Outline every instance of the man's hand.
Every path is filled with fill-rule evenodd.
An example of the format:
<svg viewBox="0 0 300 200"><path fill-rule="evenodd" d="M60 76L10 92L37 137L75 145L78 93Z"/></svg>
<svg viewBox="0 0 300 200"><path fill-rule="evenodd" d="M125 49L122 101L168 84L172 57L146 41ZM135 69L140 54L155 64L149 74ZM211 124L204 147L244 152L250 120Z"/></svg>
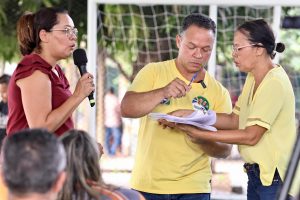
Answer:
<svg viewBox="0 0 300 200"><path fill-rule="evenodd" d="M164 97L168 99L171 98L180 98L186 95L186 93L190 91L191 87L192 86L189 86L182 80L178 78L176 78L168 84L163 88L164 96Z"/></svg>

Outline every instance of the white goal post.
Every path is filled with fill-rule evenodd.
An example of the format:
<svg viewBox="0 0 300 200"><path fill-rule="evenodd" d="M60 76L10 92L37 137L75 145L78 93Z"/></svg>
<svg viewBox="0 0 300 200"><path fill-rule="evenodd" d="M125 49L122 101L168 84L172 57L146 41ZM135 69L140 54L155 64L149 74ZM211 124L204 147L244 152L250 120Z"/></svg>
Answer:
<svg viewBox="0 0 300 200"><path fill-rule="evenodd" d="M178 0L138 0L140 1L132 0L88 0L88 22L87 39L87 43L88 71L96 76L97 56L97 20L98 4L117 4L115 5L124 4L153 5L194 5L209 6L209 16L217 23L217 14L218 6L270 6L274 7L273 12L273 29L278 39L280 27L281 15L281 6L300 6L300 0L254 0L250 1L232 0L190 0L186 1ZM89 114L89 132L92 136L96 137L96 109L91 109L91 112ZM216 57L216 48L214 48L208 66L208 70L211 75L215 75ZM95 97L97 96L95 93Z"/></svg>

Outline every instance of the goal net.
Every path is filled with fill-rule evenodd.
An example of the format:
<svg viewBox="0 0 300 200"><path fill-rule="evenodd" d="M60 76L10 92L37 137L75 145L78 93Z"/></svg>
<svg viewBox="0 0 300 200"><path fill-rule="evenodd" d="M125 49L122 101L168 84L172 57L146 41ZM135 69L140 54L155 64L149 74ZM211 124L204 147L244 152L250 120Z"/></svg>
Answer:
<svg viewBox="0 0 300 200"><path fill-rule="evenodd" d="M195 12L210 16L210 6L186 5L144 5L130 4L126 5L106 4L98 4L98 50L104 52L106 60L106 88L113 86L119 90L120 99L138 71L149 62L155 62L175 58L178 51L176 45L175 37L180 31L183 18L188 14ZM270 6L218 6L216 18L217 26L216 51L215 55L216 65L211 67L215 67L215 74L212 74L229 90L234 104L242 89L247 74L238 71L233 63L231 52L231 48L234 32L238 25L247 20L263 18L272 25L274 21L274 7ZM300 45L294 42L300 39L299 31L287 30L281 29L278 36L280 40L286 44L286 50L279 59L279 63L287 70L293 85L296 97L297 114L300 112L300 91L299 87L300 81L299 75L300 51L295 45ZM297 13L300 8L286 7L282 7L281 19L291 11ZM293 55L298 54L298 57Z"/></svg>

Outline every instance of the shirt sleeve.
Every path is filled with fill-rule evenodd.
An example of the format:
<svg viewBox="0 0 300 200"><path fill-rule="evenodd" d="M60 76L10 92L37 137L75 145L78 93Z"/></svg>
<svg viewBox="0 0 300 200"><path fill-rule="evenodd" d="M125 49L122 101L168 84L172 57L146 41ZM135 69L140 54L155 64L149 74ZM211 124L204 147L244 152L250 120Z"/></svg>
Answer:
<svg viewBox="0 0 300 200"><path fill-rule="evenodd" d="M45 66L45 65L40 59L33 56L29 57L26 57L20 62L15 71L15 78L16 82L17 80L25 78L31 75L37 70L41 71L43 73L49 75L47 76L51 76L51 66Z"/></svg>
<svg viewBox="0 0 300 200"><path fill-rule="evenodd" d="M238 98L238 101L237 99L235 106L234 104L233 113L235 113L237 115L239 115L240 111L240 102L241 94Z"/></svg>
<svg viewBox="0 0 300 200"><path fill-rule="evenodd" d="M152 90L154 86L155 81L157 76L156 75L157 72L156 65L152 63L152 64L150 63L144 67L139 71L131 85L128 90L129 91L140 92L144 92Z"/></svg>
<svg viewBox="0 0 300 200"><path fill-rule="evenodd" d="M275 79L271 79L266 83L264 84L260 90L258 90L254 97L252 104L252 108L249 114L247 121L246 126L258 125L263 127L269 130L271 128L271 124L275 121L282 107L283 106L285 93L284 88L280 81L280 80Z"/></svg>

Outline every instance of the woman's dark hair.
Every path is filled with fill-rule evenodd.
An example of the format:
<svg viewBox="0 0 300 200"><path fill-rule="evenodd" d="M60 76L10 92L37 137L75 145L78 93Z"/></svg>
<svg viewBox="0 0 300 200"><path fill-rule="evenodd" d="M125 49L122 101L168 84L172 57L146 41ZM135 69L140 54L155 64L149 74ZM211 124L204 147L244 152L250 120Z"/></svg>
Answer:
<svg viewBox="0 0 300 200"><path fill-rule="evenodd" d="M39 33L42 29L48 32L51 30L54 25L58 24L57 17L58 14L67 14L69 13L65 10L61 8L55 8L49 7L47 8L43 8L36 12L37 13L32 13L28 12L21 16L17 24L17 34L19 46L22 55L26 55L30 54L34 51L38 52L38 54L41 50L40 42Z"/></svg>
<svg viewBox="0 0 300 200"><path fill-rule="evenodd" d="M67 158L67 165L66 169L67 173L67 178L63 188L59 195L59 200L67 200L75 198L76 199L84 199L88 194L89 199L93 199L100 195L98 192L94 191L92 187L88 185L87 181L93 181L99 183L99 185L104 185L101 175L99 163L100 153L98 149L97 143L86 132L79 130L71 130L67 132L60 138L64 146L66 152Z"/></svg>
<svg viewBox="0 0 300 200"><path fill-rule="evenodd" d="M272 30L265 20L261 19L256 20L248 21L247 21L238 27L237 30L244 34L248 39L251 43L256 44L265 48L267 52L273 60L274 56L275 58L276 52L282 53L285 49L285 45L283 43L279 42L280 43L275 43L275 38L274 34Z"/></svg>

